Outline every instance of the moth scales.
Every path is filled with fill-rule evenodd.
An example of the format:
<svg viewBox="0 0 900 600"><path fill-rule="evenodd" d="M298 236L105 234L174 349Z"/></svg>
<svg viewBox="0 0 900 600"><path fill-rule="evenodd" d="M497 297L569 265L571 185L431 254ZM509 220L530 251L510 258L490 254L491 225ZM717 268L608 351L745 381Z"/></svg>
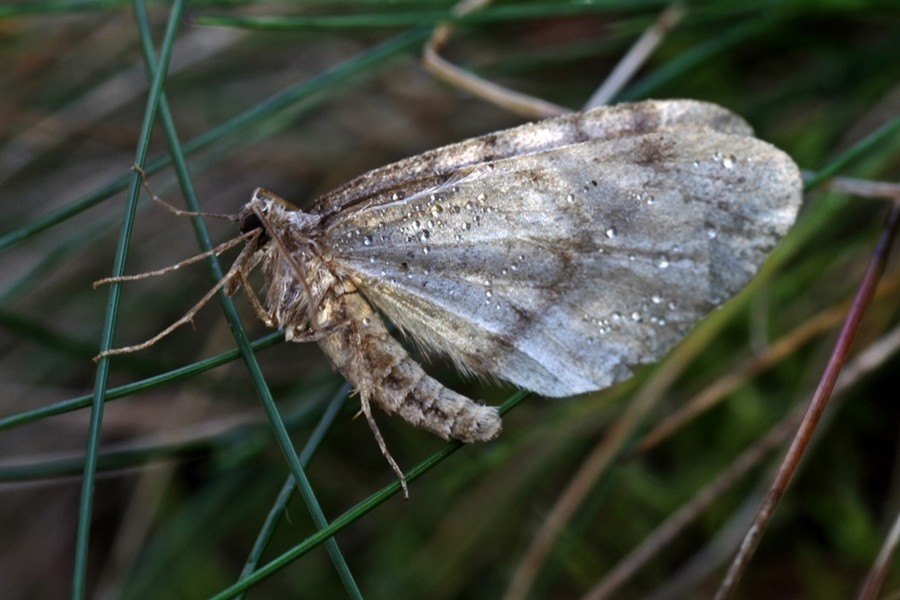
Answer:
<svg viewBox="0 0 900 600"><path fill-rule="evenodd" d="M406 488L403 474L387 450L371 412L371 403L445 439L473 442L493 440L502 430L497 409L466 398L431 378L386 329L383 314L426 353L448 357L463 373L496 377L545 396L562 397L603 389L630 376L632 367L661 359L707 312L741 290L795 220L802 198L800 171L788 155L754 136L746 121L718 105L692 100L648 101L594 109L521 126L439 148L365 173L319 198L308 211L298 210L271 192L258 188L237 217L245 247L221 281L181 320L148 342L107 352L100 357L143 349L188 320L222 286L230 295L242 288L264 324L284 330L288 341L317 341L333 365L358 391L362 409L382 452ZM248 274L259 266L265 276L262 302L248 284Z"/></svg>

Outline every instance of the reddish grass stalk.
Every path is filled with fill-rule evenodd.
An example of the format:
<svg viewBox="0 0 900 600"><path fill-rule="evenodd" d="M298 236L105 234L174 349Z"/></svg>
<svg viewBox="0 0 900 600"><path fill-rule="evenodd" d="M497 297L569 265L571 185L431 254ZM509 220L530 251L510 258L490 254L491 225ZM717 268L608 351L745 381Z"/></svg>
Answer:
<svg viewBox="0 0 900 600"><path fill-rule="evenodd" d="M900 221L900 203L894 202L886 224L856 295L829 361L783 462L753 522L747 532L715 596L715 600L725 600L731 597L753 554L758 546L779 501L784 494L798 466L804 452L826 407L838 376L847 359L850 348L885 267L888 255Z"/></svg>

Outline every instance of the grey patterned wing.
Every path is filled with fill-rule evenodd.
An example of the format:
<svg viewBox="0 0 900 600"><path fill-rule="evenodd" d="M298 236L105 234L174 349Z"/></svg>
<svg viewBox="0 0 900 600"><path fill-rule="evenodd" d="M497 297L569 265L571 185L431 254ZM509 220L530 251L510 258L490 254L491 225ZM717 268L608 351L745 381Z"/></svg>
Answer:
<svg viewBox="0 0 900 600"><path fill-rule="evenodd" d="M422 347L446 355L464 370L494 376L547 396L563 396L601 389L629 376L633 365L656 361L672 348L709 310L741 290L793 223L801 201L801 180L794 161L773 146L746 135L720 132L703 126L684 125L625 137L589 140L458 169L452 179L431 189L421 190L396 202L364 203L333 220L325 236L335 260L372 303Z"/></svg>
<svg viewBox="0 0 900 600"><path fill-rule="evenodd" d="M629 103L578 112L485 135L429 151L365 173L319 198L310 212L340 219L346 211L390 201L400 189L401 200L410 185L421 188L437 185L463 169L487 162L538 152L595 139L609 139L646 133L673 126L700 126L738 135L752 135L752 130L742 118L715 104L693 100L666 100Z"/></svg>

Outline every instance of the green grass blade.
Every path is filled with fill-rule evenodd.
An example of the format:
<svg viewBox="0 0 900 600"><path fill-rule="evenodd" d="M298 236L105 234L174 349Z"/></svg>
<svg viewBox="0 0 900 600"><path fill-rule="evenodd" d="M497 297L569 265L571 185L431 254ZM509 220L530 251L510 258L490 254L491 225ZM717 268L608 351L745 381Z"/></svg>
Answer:
<svg viewBox="0 0 900 600"><path fill-rule="evenodd" d="M327 523L288 434L287 430L260 369L236 310L230 298L221 290L219 298L252 380L275 432L276 438L316 525L320 528L325 527ZM173 120L164 96L161 96L159 107L165 133L177 174L189 208L197 212L200 207L177 136ZM353 578L346 561L339 549L335 540L331 539L327 546L328 552L351 597L361 597L358 587ZM200 217L192 218L197 238L203 250L207 251L213 247L207 228ZM148 72L153 73L156 69L148 34L141 35ZM224 274L216 257L209 257L209 265L215 280L221 280ZM146 15L142 10L138 10L138 19L140 31L150 33Z"/></svg>
<svg viewBox="0 0 900 600"><path fill-rule="evenodd" d="M85 456L85 464L79 510L75 549L74 572L72 584L72 597L77 600L84 598L86 581L91 518L96 472L96 464L99 447L103 416L103 409L109 373L109 360L105 358L99 361L95 382L90 425ZM135 154L135 163L141 165L145 162L157 107L167 72L172 46L184 6L183 0L176 0L173 6L163 43L160 58L161 67L152 83L140 135ZM136 173L132 180L113 268L112 276L121 276L124 272L125 262L135 216L140 188L139 178ZM121 284L111 284L102 335L100 352L111 349L117 316Z"/></svg>
<svg viewBox="0 0 900 600"><path fill-rule="evenodd" d="M351 79L374 76L377 67L382 66L392 57L416 47L425 41L430 33L429 29L417 29L394 37L360 56L318 76L286 89L231 119L182 145L184 155L190 155L213 145L226 136L235 135L262 122L278 112L307 103L307 108L327 98L327 94ZM16 228L0 237L0 251L5 249L45 231L100 203L127 188L133 176L125 175L102 186L96 190L26 225ZM148 176L157 173L171 163L171 159L167 156L148 161L143 169Z"/></svg>
<svg viewBox="0 0 900 600"><path fill-rule="evenodd" d="M297 488L296 483L293 476L289 475L277 497L262 526L239 578L239 582L251 576L254 572L279 523L284 516L287 505ZM303 465L307 466L345 405L351 389L349 384L343 384L329 403L327 408L300 454L300 460Z"/></svg>

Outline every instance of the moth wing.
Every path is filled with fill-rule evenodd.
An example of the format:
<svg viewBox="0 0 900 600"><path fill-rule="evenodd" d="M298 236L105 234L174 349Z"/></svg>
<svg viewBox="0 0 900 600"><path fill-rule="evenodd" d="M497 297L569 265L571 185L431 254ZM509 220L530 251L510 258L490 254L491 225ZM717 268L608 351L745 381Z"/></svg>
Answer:
<svg viewBox="0 0 900 600"><path fill-rule="evenodd" d="M410 184L428 187L436 185L462 170L481 164L531 153L542 152L595 139L610 139L646 133L669 127L682 126L702 127L739 135L752 135L752 129L741 117L715 104L694 100L664 100L625 103L610 107L601 107L528 124L474 138L423 153L365 173L320 197L310 212L340 219L347 210L386 202L395 197L396 191L408 189Z"/></svg>
<svg viewBox="0 0 900 600"><path fill-rule="evenodd" d="M616 139L596 139L461 169L451 182L407 196L403 201L367 205L332 221L326 235L336 264L387 317L424 348L444 354L465 370L498 377L546 396L565 396L601 389L630 376L632 366L661 359L708 311L741 290L793 223L801 201L801 179L795 163L783 152L755 138L689 125Z"/></svg>

